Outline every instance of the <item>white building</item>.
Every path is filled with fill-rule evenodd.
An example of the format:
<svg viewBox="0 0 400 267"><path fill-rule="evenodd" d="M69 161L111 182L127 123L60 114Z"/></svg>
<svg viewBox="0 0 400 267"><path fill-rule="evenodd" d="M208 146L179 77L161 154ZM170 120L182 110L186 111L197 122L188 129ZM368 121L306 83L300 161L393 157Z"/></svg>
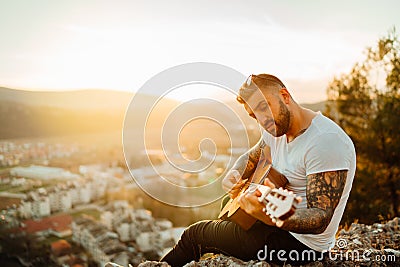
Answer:
<svg viewBox="0 0 400 267"><path fill-rule="evenodd" d="M135 241L141 251L144 252L156 251L161 256L164 249L173 247L176 243L184 229L185 228L173 228L173 225L171 221L164 219L155 219L152 215L150 211L143 209L134 209L125 201L116 201L109 204L106 211L101 214L101 222L107 227L117 232L119 239L124 242L129 241Z"/></svg>
<svg viewBox="0 0 400 267"><path fill-rule="evenodd" d="M71 195L69 190L61 188L57 186L56 186L50 190L48 190L48 194L50 202L51 211L52 213L58 211L67 211L71 209L72 207L72 200Z"/></svg>
<svg viewBox="0 0 400 267"><path fill-rule="evenodd" d="M70 172L65 170L61 168L32 165L28 167L15 167L10 170L10 174L14 176L24 177L28 178L45 180L52 179L66 180L71 179L76 179L80 177L79 175L70 173Z"/></svg>
<svg viewBox="0 0 400 267"><path fill-rule="evenodd" d="M90 183L84 180L80 180L82 181L70 181L67 183L67 187L71 198L71 202L72 206L75 206L81 204L86 204L91 202L92 196L91 187Z"/></svg>
<svg viewBox="0 0 400 267"><path fill-rule="evenodd" d="M164 249L173 247L176 243L175 237L175 233L173 229L167 229L169 230L150 232L146 232L140 233L138 237L136 238L136 242L139 247L141 251L145 252L154 251L154 250L158 252L161 257L163 252L164 254Z"/></svg>
<svg viewBox="0 0 400 267"><path fill-rule="evenodd" d="M48 216L52 213L59 211L66 211L70 210L72 206L72 202L70 192L67 187L59 186L55 186L49 189L40 188L35 191L31 191L28 195L26 199L22 200L18 208L19 216L22 218L29 218L33 217L38 218Z"/></svg>
<svg viewBox="0 0 400 267"><path fill-rule="evenodd" d="M19 178L21 179L15 178L14 177L11 181L11 185L14 186L21 186L25 185L26 181L26 179L24 178Z"/></svg>
<svg viewBox="0 0 400 267"><path fill-rule="evenodd" d="M80 189L80 185L78 181L73 181L71 182L67 182L67 186L70 193L72 206L83 203L81 202Z"/></svg>
<svg viewBox="0 0 400 267"><path fill-rule="evenodd" d="M40 217L49 216L51 213L50 205L50 201L48 196L44 196L42 195L33 200L31 206L32 204L32 216L35 217Z"/></svg>
<svg viewBox="0 0 400 267"><path fill-rule="evenodd" d="M32 216L32 200L22 200L18 208L19 215L20 217L25 219L33 217Z"/></svg>
<svg viewBox="0 0 400 267"><path fill-rule="evenodd" d="M78 243L86 249L86 251L90 253L92 258L98 263L98 266L104 266L106 262L113 261L119 264L124 264L124 266L128 266L128 259L134 257L134 255L130 255L126 246L118 240L118 235L115 233L108 230L105 226L85 217L81 217L73 221L72 226L72 231L73 233L72 240ZM125 256L121 256L121 253L125 253Z"/></svg>
<svg viewBox="0 0 400 267"><path fill-rule="evenodd" d="M85 182L80 184L78 192L79 196L79 202L83 204L91 203L90 202L92 198L91 193L91 186L89 183Z"/></svg>
<svg viewBox="0 0 400 267"><path fill-rule="evenodd" d="M72 203L69 191L64 191L64 190L59 193L59 210L62 211L67 211L71 209L72 207Z"/></svg>

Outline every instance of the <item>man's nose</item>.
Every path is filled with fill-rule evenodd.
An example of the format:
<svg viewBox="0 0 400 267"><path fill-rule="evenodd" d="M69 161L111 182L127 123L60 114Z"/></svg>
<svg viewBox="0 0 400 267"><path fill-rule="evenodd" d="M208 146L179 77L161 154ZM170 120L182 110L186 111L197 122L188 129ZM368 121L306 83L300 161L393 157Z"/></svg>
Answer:
<svg viewBox="0 0 400 267"><path fill-rule="evenodd" d="M263 122L273 120L273 117L267 114L257 114L256 119L257 117L257 121Z"/></svg>

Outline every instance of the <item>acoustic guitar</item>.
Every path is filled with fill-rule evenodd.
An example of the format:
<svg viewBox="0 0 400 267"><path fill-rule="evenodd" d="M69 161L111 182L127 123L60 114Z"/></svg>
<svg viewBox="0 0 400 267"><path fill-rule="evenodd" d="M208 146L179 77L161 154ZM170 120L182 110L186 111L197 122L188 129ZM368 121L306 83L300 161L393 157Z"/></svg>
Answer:
<svg viewBox="0 0 400 267"><path fill-rule="evenodd" d="M238 224L242 228L246 230L250 229L253 224L258 220L253 217L240 208L239 201L240 196L246 192L251 184L263 184L267 177L277 188L284 188L288 181L286 177L274 168L273 168L271 163L267 156L265 148L262 152L259 162L251 178L246 181L241 190L239 194L234 198L229 200L223 208L220 213L218 217L219 219L232 221Z"/></svg>
<svg viewBox="0 0 400 267"><path fill-rule="evenodd" d="M297 205L301 200L301 198L296 196L293 192L281 188L277 189L276 188L272 189L270 187L262 185L256 185L256 188L263 194L257 200L265 205L264 211L278 227L282 227L284 220L285 220L294 214Z"/></svg>

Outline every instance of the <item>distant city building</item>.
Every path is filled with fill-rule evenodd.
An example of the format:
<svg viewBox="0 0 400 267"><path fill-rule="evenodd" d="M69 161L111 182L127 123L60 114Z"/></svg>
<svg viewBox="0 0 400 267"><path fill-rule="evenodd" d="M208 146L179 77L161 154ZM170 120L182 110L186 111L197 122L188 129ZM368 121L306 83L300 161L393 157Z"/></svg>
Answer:
<svg viewBox="0 0 400 267"><path fill-rule="evenodd" d="M32 212L33 216L38 217L42 217L49 216L51 212L50 205L50 200L48 196L38 196L37 198L32 201L32 206L31 204L32 210Z"/></svg>
<svg viewBox="0 0 400 267"><path fill-rule="evenodd" d="M106 211L101 214L101 222L108 230L112 230L118 233L119 240L125 242L130 241L134 241L142 252L154 252L160 255L163 251L174 246L185 228L173 228L173 225L171 221L164 219L154 219L150 211L142 209L134 209L125 201L116 201L106 206Z"/></svg>
<svg viewBox="0 0 400 267"><path fill-rule="evenodd" d="M76 179L80 177L78 174L73 174L61 168L32 165L28 167L15 167L10 170L10 174L14 176L29 178L36 179L41 179L45 180L54 179L65 180L72 179Z"/></svg>
<svg viewBox="0 0 400 267"><path fill-rule="evenodd" d="M15 166L24 162L28 162L32 159L35 159L36 161L41 160L44 165L47 165L51 159L58 158L67 158L79 150L76 145L49 144L38 142L40 143L27 143L4 141L0 141L0 166Z"/></svg>
<svg viewBox="0 0 400 267"><path fill-rule="evenodd" d="M50 201L50 205L51 211L52 213L58 211L67 211L71 209L72 205L72 201L70 191L64 186L54 186L54 187L48 190L47 190Z"/></svg>
<svg viewBox="0 0 400 267"><path fill-rule="evenodd" d="M26 198L22 200L18 208L19 217L24 219L33 217L38 218L48 216L52 213L57 212L67 212L74 206L82 204L86 204L99 199L105 196L107 185L107 180L87 178L88 179L84 179L69 181L63 185L61 183L49 188L38 188L37 190L29 192Z"/></svg>
<svg viewBox="0 0 400 267"><path fill-rule="evenodd" d="M130 251L126 245L119 241L117 234L109 230L103 225L87 217L83 216L73 221L72 226L73 235L72 236L72 240L85 248L90 254L93 259L97 262L99 267L103 267L107 262L111 261L126 267L129 262L137 257L137 255Z"/></svg>

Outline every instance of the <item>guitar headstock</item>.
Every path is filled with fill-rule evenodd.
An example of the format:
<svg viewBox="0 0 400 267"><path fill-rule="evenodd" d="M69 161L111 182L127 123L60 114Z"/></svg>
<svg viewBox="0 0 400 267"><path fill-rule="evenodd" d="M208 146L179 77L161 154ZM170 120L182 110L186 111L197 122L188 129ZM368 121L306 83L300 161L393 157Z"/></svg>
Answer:
<svg viewBox="0 0 400 267"><path fill-rule="evenodd" d="M302 199L297 197L293 192L281 188L277 189L272 189L266 186L262 186L257 189L263 194L259 197L259 201L265 205L264 211L269 215L273 222L280 228L283 224L284 220L288 218L295 212L296 206Z"/></svg>

